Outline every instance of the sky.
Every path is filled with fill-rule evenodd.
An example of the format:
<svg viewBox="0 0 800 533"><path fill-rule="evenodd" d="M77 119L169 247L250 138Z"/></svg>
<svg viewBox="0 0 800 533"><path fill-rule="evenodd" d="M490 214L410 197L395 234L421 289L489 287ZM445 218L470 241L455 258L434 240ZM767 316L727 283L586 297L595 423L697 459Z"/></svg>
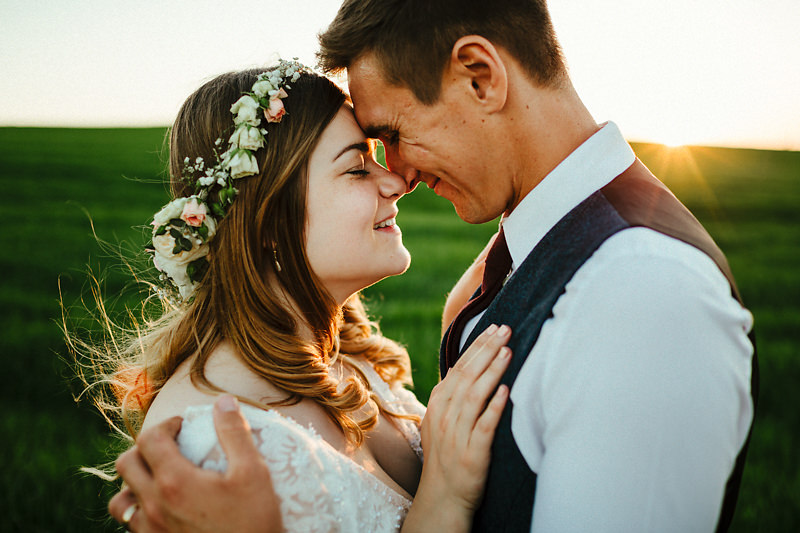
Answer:
<svg viewBox="0 0 800 533"><path fill-rule="evenodd" d="M0 126L162 126L170 124L183 100L205 80L221 72L265 64L278 57L296 57L313 65L317 33L328 26L340 4L340 0L71 0L0 0ZM685 144L800 150L800 37L800 0L549 0L551 13L575 86L597 122L615 121L628 139L676 145Z"/></svg>

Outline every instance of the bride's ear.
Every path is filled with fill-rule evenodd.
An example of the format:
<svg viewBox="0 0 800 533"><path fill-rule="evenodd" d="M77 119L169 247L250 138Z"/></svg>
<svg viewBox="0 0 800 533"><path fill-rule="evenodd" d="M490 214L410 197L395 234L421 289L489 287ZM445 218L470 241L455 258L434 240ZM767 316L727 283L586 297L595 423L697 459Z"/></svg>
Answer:
<svg viewBox="0 0 800 533"><path fill-rule="evenodd" d="M508 94L508 74L504 63L496 47L486 38L476 35L470 35L460 38L454 45L451 52L449 67L450 80L465 87L470 97L474 99L487 113L499 112L505 105Z"/></svg>

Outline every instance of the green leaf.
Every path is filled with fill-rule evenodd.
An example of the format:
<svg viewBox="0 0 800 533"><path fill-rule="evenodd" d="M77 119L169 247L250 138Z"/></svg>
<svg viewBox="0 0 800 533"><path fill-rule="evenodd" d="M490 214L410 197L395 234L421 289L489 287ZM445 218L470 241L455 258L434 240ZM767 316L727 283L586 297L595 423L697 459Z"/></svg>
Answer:
<svg viewBox="0 0 800 533"><path fill-rule="evenodd" d="M165 234L167 230L167 227L164 225L157 227L154 233L154 236L159 236Z"/></svg>
<svg viewBox="0 0 800 533"><path fill-rule="evenodd" d="M209 265L205 257L202 257L192 262L187 265L187 274L192 282L200 281L208 269Z"/></svg>
<svg viewBox="0 0 800 533"><path fill-rule="evenodd" d="M188 251L192 250L192 242L182 236L178 241L180 245L183 250Z"/></svg>
<svg viewBox="0 0 800 533"><path fill-rule="evenodd" d="M211 208L213 213L216 215L220 217L224 217L226 213L224 209L220 204L215 202L211 204Z"/></svg>
<svg viewBox="0 0 800 533"><path fill-rule="evenodd" d="M196 228L197 233L202 237L204 241L207 239L208 235L208 227L204 224L202 224L202 225Z"/></svg>
<svg viewBox="0 0 800 533"><path fill-rule="evenodd" d="M182 233L178 230L174 228L170 228L169 231L170 235L178 242L178 240L182 238Z"/></svg>

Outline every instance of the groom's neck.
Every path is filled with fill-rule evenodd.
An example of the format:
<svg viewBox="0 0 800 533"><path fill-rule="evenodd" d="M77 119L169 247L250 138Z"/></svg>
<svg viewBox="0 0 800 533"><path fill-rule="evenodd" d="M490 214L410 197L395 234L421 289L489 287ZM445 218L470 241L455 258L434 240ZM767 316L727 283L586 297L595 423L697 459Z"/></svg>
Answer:
<svg viewBox="0 0 800 533"><path fill-rule="evenodd" d="M584 142L600 129L568 80L560 88L544 88L530 82L518 84L516 89L509 92L509 99L506 114L510 137L515 140L510 152L513 160L515 187L518 196L514 206L532 190L560 163Z"/></svg>

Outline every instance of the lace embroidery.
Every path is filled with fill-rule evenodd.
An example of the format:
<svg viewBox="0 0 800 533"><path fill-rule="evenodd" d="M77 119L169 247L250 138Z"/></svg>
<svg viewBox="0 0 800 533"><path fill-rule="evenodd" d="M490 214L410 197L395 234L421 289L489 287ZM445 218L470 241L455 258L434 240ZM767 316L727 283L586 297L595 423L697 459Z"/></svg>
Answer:
<svg viewBox="0 0 800 533"><path fill-rule="evenodd" d="M398 532L411 505L410 501L331 446L314 431L275 411L266 411L242 404L242 411L250 424L254 442L269 466L275 490L281 500L281 511L285 530L320 533L361 531L381 533ZM182 454L203 468L223 472L227 469L227 460L218 442L213 423L213 406L206 405L187 408L178 442ZM425 408L410 391L402 388L391 389L367 362L355 361L367 377L374 391L388 409L398 413L424 416ZM419 425L411 420L395 419L395 423L421 461L422 453Z"/></svg>
<svg viewBox="0 0 800 533"><path fill-rule="evenodd" d="M425 407L420 403L412 392L404 388L400 387L393 389L381 378L370 364L357 360L352 360L364 373L369 381L373 391L381 400L386 408L397 413L417 415L421 418L425 415ZM408 442L410 447L422 462L423 454L421 444L420 426L412 420L397 418L392 420Z"/></svg>
<svg viewBox="0 0 800 533"><path fill-rule="evenodd" d="M332 532L370 531L382 533L398 531L412 502L394 491L374 476L333 448L313 431L274 411L264 411L242 404L242 412L250 423L254 441L269 466L275 490L281 500L281 511L286 531ZM192 406L186 410L178 444L183 454L201 467L223 472L227 467L227 461L217 440L213 425L213 406Z"/></svg>

